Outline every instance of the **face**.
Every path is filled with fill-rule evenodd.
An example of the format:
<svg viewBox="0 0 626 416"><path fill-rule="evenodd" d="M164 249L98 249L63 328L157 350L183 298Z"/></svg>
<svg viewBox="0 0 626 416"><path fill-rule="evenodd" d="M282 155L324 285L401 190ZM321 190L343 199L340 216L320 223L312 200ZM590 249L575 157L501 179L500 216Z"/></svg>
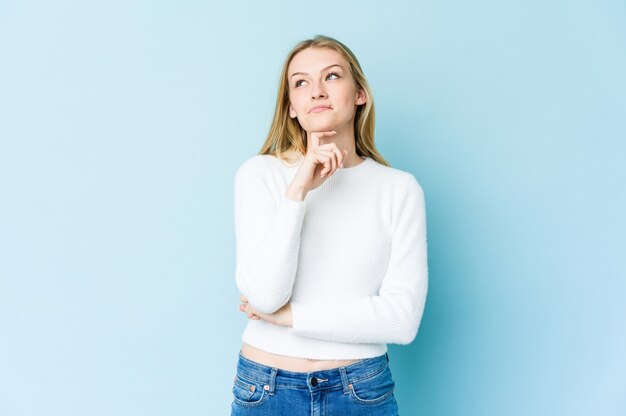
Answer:
<svg viewBox="0 0 626 416"><path fill-rule="evenodd" d="M348 62L344 59L340 53L328 48L308 48L294 55L287 70L290 103L289 112L291 118L297 118L303 129L309 133L321 131L335 130L339 133L348 129L353 129L354 117L357 106L366 103L365 91L358 89L352 76Z"/></svg>

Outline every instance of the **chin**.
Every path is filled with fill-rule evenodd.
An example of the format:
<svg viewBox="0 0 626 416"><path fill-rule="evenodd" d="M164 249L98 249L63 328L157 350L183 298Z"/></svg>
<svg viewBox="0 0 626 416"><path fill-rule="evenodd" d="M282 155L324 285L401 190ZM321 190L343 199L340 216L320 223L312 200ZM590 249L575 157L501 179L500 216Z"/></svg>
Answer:
<svg viewBox="0 0 626 416"><path fill-rule="evenodd" d="M337 124L329 121L324 121L320 120L315 122L310 122L304 127L303 127L308 133L313 132L335 130Z"/></svg>

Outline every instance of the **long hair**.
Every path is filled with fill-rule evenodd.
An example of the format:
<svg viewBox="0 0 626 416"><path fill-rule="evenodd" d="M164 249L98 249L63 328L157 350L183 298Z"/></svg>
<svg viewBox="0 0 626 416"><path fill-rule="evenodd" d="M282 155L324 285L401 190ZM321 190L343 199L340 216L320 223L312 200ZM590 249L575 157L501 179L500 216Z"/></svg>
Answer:
<svg viewBox="0 0 626 416"><path fill-rule="evenodd" d="M358 106L355 113L354 124L356 154L362 157L369 157L386 166L391 166L380 154L375 146L374 139L375 117L373 95L357 58L347 46L335 39L317 34L314 38L301 41L290 51L284 62L281 72L273 120L268 135L259 153L260 155L267 154L275 155L280 159L293 163L291 155L295 153L301 155L306 154L306 132L300 125L297 119L289 116L289 100L288 67L294 56L301 51L308 48L326 48L334 50L343 56L349 64L352 76L356 83L357 89L362 89L366 94L366 103Z"/></svg>

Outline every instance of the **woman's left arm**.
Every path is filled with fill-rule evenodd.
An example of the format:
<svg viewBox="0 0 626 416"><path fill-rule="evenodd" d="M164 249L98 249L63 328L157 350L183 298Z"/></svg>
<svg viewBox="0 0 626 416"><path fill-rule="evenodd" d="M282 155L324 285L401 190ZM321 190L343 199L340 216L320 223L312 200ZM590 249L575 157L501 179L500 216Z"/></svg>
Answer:
<svg viewBox="0 0 626 416"><path fill-rule="evenodd" d="M380 287L378 295L354 299L343 299L339 302L319 300L314 303L291 302L272 315L258 314L242 299L243 304L240 309L254 319L262 319L278 325L292 326L294 332L303 336L332 341L358 343L385 343L408 344L415 338L422 317L426 299L428 284L426 223L426 214L423 189L412 175L406 175L405 186L394 202L394 220L392 224L392 237L391 254L387 270Z"/></svg>
<svg viewBox="0 0 626 416"><path fill-rule="evenodd" d="M413 175L407 173L402 192L397 195L394 202L394 219L392 223L392 234L391 253L388 267L377 295L362 298L344 299L339 302L319 300L314 303L291 302L290 307L292 317L293 331L299 335L332 341L358 343L385 343L410 344L416 336L423 313L427 294L428 278L426 224L426 212L423 190Z"/></svg>

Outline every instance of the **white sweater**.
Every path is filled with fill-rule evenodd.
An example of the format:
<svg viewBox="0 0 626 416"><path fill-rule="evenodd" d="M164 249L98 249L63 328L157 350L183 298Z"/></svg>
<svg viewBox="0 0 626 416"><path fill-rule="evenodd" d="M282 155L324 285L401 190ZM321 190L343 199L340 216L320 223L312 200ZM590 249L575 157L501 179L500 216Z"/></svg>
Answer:
<svg viewBox="0 0 626 416"><path fill-rule="evenodd" d="M244 162L236 172L234 195L236 247L236 283L241 293L247 297L252 307L260 312L272 313L290 301L293 314L293 327L277 326L262 320L249 320L242 337L243 341L260 349L281 355L317 359L357 359L377 356L387 352L387 343L408 344L415 338L424 309L428 283L425 201L422 188L411 173L382 165L369 157L355 167L339 169L321 185L308 193L303 201L292 200L284 194L304 157L291 166L272 155L255 155Z"/></svg>

